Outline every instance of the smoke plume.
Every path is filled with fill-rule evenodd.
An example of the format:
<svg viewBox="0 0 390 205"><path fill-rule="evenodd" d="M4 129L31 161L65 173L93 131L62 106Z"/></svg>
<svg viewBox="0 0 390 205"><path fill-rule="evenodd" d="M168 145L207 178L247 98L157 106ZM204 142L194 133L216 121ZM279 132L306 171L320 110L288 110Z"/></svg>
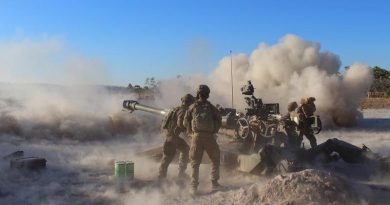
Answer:
<svg viewBox="0 0 390 205"><path fill-rule="evenodd" d="M131 115L121 111L122 100L136 98L127 88L97 86L95 85L110 82L110 78L106 64L101 60L82 55L70 49L62 39L53 37L44 36L37 39L23 38L25 37L0 42L0 135L21 136L26 139L63 139L86 140L98 140L116 137L127 137L136 133L156 128L152 126L139 126L147 121L157 123L149 116L141 117L139 113Z"/></svg>
<svg viewBox="0 0 390 205"><path fill-rule="evenodd" d="M245 54L238 54L233 56L234 99L235 107L242 110L245 105L240 89L250 79L255 87L255 95L263 99L264 103L280 103L282 113L286 111L287 103L294 101L300 102L300 98L312 96L316 98L317 112L322 118L326 125L350 126L355 124L361 117L358 107L360 101L368 90L372 81L372 73L368 66L363 64L353 64L343 73L339 73L341 63L338 56L330 52L321 51L320 44L303 40L293 35L286 35L277 44L269 46L262 44L249 55ZM215 70L207 76L188 76L162 83L162 90L171 90L166 88L180 86L183 92L173 92L177 93L194 92L198 83L205 83L211 86L211 101L227 107L231 107L230 56L226 56L219 63ZM164 92L172 101L172 93Z"/></svg>
<svg viewBox="0 0 390 205"><path fill-rule="evenodd" d="M125 138L146 132L159 132L159 122L157 118L139 113L130 114L126 112L121 111L122 100L135 98L135 96L126 90L122 92L119 90L112 92L103 87L89 86L80 86L68 87L49 85L29 85L1 84L0 91L1 95L0 102L0 135L16 135L24 138L33 140L46 139L56 140L61 139L71 139L80 141L91 140L104 140L114 138Z"/></svg>
<svg viewBox="0 0 390 205"><path fill-rule="evenodd" d="M258 200L257 184L261 189L264 178L244 175L234 172L227 176L222 173L221 182L228 190L193 199L188 193L188 186L183 188L180 184L170 183L159 185L153 183L158 171L158 164L136 157L135 153L151 148L156 141L161 142L164 138L158 138L160 119L140 112L130 114L120 111L123 99L137 98L123 88L109 89L98 86L84 85L99 83L105 67L97 61L87 58L66 58L61 64L54 60L63 56L63 45L56 40L51 40L39 43L30 41L14 44L0 45L0 73L4 76L0 80L20 83L16 84L0 83L0 157L17 150L24 150L27 155L47 158L47 169L37 172L23 172L9 169L9 162L0 159L0 204L170 204L192 204L239 203L245 200ZM238 88L251 79L256 87L256 95L263 98L264 102L279 102L283 109L287 103L294 100L298 101L303 96L313 96L317 98L318 113L330 124L349 125L360 117L357 107L360 99L371 83L371 73L366 65L355 64L342 75L337 74L341 63L335 54L320 51L319 44L302 40L295 36L287 35L278 44L271 46L262 45L250 55L240 54L233 56L235 87L235 107L241 109L245 106ZM191 75L161 82L161 95L156 98L155 106L168 108L179 104L181 94L194 93L197 85L205 83L211 85L211 102L230 107L230 58L225 56L216 68L209 76ZM337 131L326 130L319 135L319 143L339 135L353 139L356 144L363 142L369 147L381 153L388 154L388 148L384 142L389 142L388 121L376 126L381 132L341 130ZM115 160L133 160L135 164L135 177L146 184L132 187L130 191L124 194L116 192L113 165ZM19 73L38 73L46 70L59 67L65 78L54 77L54 81L71 86L32 84L25 83L46 80L37 74L26 78ZM201 165L201 190L207 190L209 167ZM177 165L171 164L168 178L176 177ZM369 130L379 121L373 118L367 125ZM36 68L42 65L44 70L29 70L30 66ZM91 71L95 76L82 75Z"/></svg>

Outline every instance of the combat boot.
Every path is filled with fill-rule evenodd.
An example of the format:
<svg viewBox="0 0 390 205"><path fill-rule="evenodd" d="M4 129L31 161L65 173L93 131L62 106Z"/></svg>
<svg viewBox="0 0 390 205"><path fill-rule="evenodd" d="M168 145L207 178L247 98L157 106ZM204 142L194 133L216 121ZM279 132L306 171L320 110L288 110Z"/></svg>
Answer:
<svg viewBox="0 0 390 205"><path fill-rule="evenodd" d="M212 191L217 191L221 189L223 187L216 181L212 181Z"/></svg>
<svg viewBox="0 0 390 205"><path fill-rule="evenodd" d="M184 172L180 171L178 175L178 178L181 180L188 180L191 178L183 171Z"/></svg>
<svg viewBox="0 0 390 205"><path fill-rule="evenodd" d="M166 172L165 174L160 172L157 178L157 179L160 183L164 181L166 181L167 177Z"/></svg>
<svg viewBox="0 0 390 205"><path fill-rule="evenodd" d="M166 166L161 166L158 173L158 179L161 180L166 178L167 176L167 168L164 167Z"/></svg>
<svg viewBox="0 0 390 205"><path fill-rule="evenodd" d="M190 194L193 195L197 195L198 194L198 190L197 187L193 186L192 185L189 191Z"/></svg>

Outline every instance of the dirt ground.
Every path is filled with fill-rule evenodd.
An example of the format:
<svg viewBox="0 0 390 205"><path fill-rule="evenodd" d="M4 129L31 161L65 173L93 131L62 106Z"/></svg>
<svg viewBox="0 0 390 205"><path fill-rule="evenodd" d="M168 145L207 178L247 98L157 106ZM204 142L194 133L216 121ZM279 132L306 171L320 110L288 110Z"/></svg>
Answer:
<svg viewBox="0 0 390 205"><path fill-rule="evenodd" d="M9 162L5 160L0 160L0 204L140 204L147 205L170 204L292 204L298 204L304 200L309 200L310 204L324 204L323 199L333 193L343 193L347 194L334 196L334 204L341 203L351 199L354 203L369 204L386 204L390 199L390 191L384 188L373 189L363 184L380 184L386 187L390 186L390 177L373 177L363 183L353 180L352 176L362 174L357 170L363 167L350 166L345 163L335 163L332 169L343 170L348 177L329 176L327 172L304 172L293 175L270 177L254 176L228 169L224 169L220 182L225 188L216 192L211 192L209 178L210 168L206 165L201 166L200 196L192 197L188 192L188 183L176 180L177 165L172 165L169 170L168 180L158 183L156 179L159 164L135 157L134 153L154 145L137 142L137 140L103 140L78 142L67 140L43 140L21 139L16 136L2 135L0 139L0 156L19 150L24 150L27 156L43 157L47 159L47 169L37 172L16 171L9 168ZM341 128L322 131L317 137L319 143L335 137L359 146L366 145L373 151L385 156L390 156L390 109L365 109L363 113L364 117L356 128ZM118 192L118 184L113 175L114 160L133 160L135 164L135 180L127 185L124 192ZM164 138L157 137L156 146ZM359 190L344 190L352 187ZM324 188L324 194L313 193L320 192ZM280 186L286 186L282 190Z"/></svg>

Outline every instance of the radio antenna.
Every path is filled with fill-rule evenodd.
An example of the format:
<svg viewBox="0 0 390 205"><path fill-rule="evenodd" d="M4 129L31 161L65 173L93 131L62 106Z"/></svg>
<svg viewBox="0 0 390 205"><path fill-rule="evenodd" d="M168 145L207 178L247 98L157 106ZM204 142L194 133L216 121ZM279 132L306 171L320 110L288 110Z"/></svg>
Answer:
<svg viewBox="0 0 390 205"><path fill-rule="evenodd" d="M230 68L231 74L231 105L233 109L234 107L234 102L233 98L234 100L233 87L234 89L233 82L233 74L232 59L232 50L230 50L230 54L231 66L231 70Z"/></svg>

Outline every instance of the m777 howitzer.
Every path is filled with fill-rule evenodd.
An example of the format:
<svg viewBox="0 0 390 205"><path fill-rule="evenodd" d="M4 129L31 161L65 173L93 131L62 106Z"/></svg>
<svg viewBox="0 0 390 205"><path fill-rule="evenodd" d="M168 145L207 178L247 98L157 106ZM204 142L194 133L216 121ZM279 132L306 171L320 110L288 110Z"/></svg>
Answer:
<svg viewBox="0 0 390 205"><path fill-rule="evenodd" d="M226 121L229 122L225 128L234 130L234 137L235 141L240 143L242 152L249 154L257 153L265 144L272 144L277 146L281 146L287 142L287 136L283 126L282 117L279 111L279 103L273 103L263 104L262 99L254 97L254 88L251 82L248 80L248 84L242 87L241 91L245 98L247 106L244 113L236 113L228 115ZM221 112L227 108L220 108Z"/></svg>
<svg viewBox="0 0 390 205"><path fill-rule="evenodd" d="M157 108L141 104L137 101L133 100L124 100L123 103L123 108L130 111L130 113L134 112L136 110L142 111L163 116L163 117L167 117L171 109L165 109ZM225 128L229 128L236 124L235 119L231 114L236 112L235 109L231 109L225 116L225 113L227 109L226 108L222 114L221 112L222 116L223 125Z"/></svg>
<svg viewBox="0 0 390 205"><path fill-rule="evenodd" d="M248 86L242 88L242 94L251 96L246 98L248 106L245 110L245 113L240 113L232 108L219 108L223 123L223 127L218 134L218 142L221 152L221 165L226 166L230 169L234 168L239 171L258 175L270 173L281 173L295 171L308 168L316 168L317 163L316 158L326 156L321 162L325 164L334 160L341 159L348 163L364 163L368 161L378 163L380 168L390 171L390 158L375 158L376 155L371 152L366 148L359 148L342 140L333 139L319 145L315 148L309 149L302 148L290 149L288 140L291 136L288 135L285 129L285 124L279 112L279 106L277 103L267 104L263 104L261 100L253 95L253 86ZM147 112L165 117L168 116L170 109L161 109L143 105L136 101L128 100L123 101L123 108L131 112L138 110ZM156 160L160 160L162 156L162 146L156 148L144 151L140 155ZM208 158L204 157L201 163L208 163ZM313 127L319 131L322 127Z"/></svg>
<svg viewBox="0 0 390 205"><path fill-rule="evenodd" d="M134 112L136 110L144 111L149 113L156 114L164 116L166 116L169 112L171 110L167 109L160 109L144 105L138 103L138 101L130 100L126 100L124 101L123 102L123 108L124 108L130 111L130 112Z"/></svg>
<svg viewBox="0 0 390 205"><path fill-rule="evenodd" d="M220 115L222 116L222 128L218 134L218 141L221 151L221 164L231 167L237 167L238 170L255 174L260 174L262 170L258 168L262 161L259 152L265 145L270 144L280 147L287 143L287 136L284 130L279 111L279 103L263 104L261 100L253 96L254 87L250 84L242 89L243 94L252 97L246 97L248 107L245 109L245 113L239 113L233 108L219 108ZM131 112L138 110L167 117L170 110L156 108L144 105L132 100L125 100L122 107ZM151 150L143 152L142 155L147 156L159 160L162 155L162 148L156 148ZM207 158L203 160L206 162Z"/></svg>
<svg viewBox="0 0 390 205"><path fill-rule="evenodd" d="M163 117L167 117L171 109L165 109L157 108L141 104L137 101L133 100L124 100L123 103L123 108L130 111L130 113L134 112L136 110L142 111L163 116ZM228 128L233 128L236 123L236 119L232 114L236 115L236 110L234 109L225 109L220 113L222 116L223 127Z"/></svg>
<svg viewBox="0 0 390 205"><path fill-rule="evenodd" d="M147 112L153 114L159 115L163 117L167 117L171 109L165 109L157 108L141 104L137 101L133 100L124 100L123 103L123 108L127 110L131 113L137 110ZM227 129L232 129L233 131L237 123L237 121L236 110L227 108L227 109L220 110L220 113L222 117L222 126ZM232 132L228 132L231 134L227 134L225 131L224 133L220 133L227 136L232 137Z"/></svg>
<svg viewBox="0 0 390 205"><path fill-rule="evenodd" d="M270 143L279 146L281 145L283 140L285 141L286 136L282 129L278 128L280 119L278 104L266 104L259 107L260 104L254 104L262 101L252 96L251 106L246 109L246 114L239 113L233 108L220 108L219 110L222 117L222 128L218 134L218 141L221 151L221 164L231 167L236 167L241 171L254 173L258 164L261 162L258 152L265 145ZM138 110L167 117L170 110L168 109L160 109L144 105L132 100L125 100L122 107L131 112ZM148 156L151 158L159 160L162 155L162 149L160 147L141 153L141 155ZM207 163L208 159L207 157L202 161Z"/></svg>
<svg viewBox="0 0 390 205"><path fill-rule="evenodd" d="M314 148L306 149L303 147L296 147L290 144L289 139L293 138L296 136L286 131L286 119L283 119L279 113L279 105L275 103L271 104L263 104L261 99L257 98L253 95L254 91L253 86L249 80L248 84L241 88L242 94L250 96L245 98L248 106L244 115L238 119L236 129L238 128L236 136L240 137L239 139L245 141L249 141L249 155L240 155L238 158L244 161L250 159L250 164L257 165L249 172L258 174L279 173L298 171L308 168L318 168L318 162L323 169L330 163L341 160L348 164L351 164L352 169L356 169L356 164L361 165L364 169L365 177L369 177L373 174L384 173L389 173L390 169L390 157L382 157L372 151L364 145L360 148L347 142L335 138L330 139ZM322 129L322 124L319 116L310 116L310 127L314 134L318 134ZM246 163L241 162L239 168L247 168ZM294 119L295 126L299 126L299 119ZM343 174L351 175L347 170ZM364 177L360 174L355 175L359 177ZM332 164L330 168L333 172Z"/></svg>

